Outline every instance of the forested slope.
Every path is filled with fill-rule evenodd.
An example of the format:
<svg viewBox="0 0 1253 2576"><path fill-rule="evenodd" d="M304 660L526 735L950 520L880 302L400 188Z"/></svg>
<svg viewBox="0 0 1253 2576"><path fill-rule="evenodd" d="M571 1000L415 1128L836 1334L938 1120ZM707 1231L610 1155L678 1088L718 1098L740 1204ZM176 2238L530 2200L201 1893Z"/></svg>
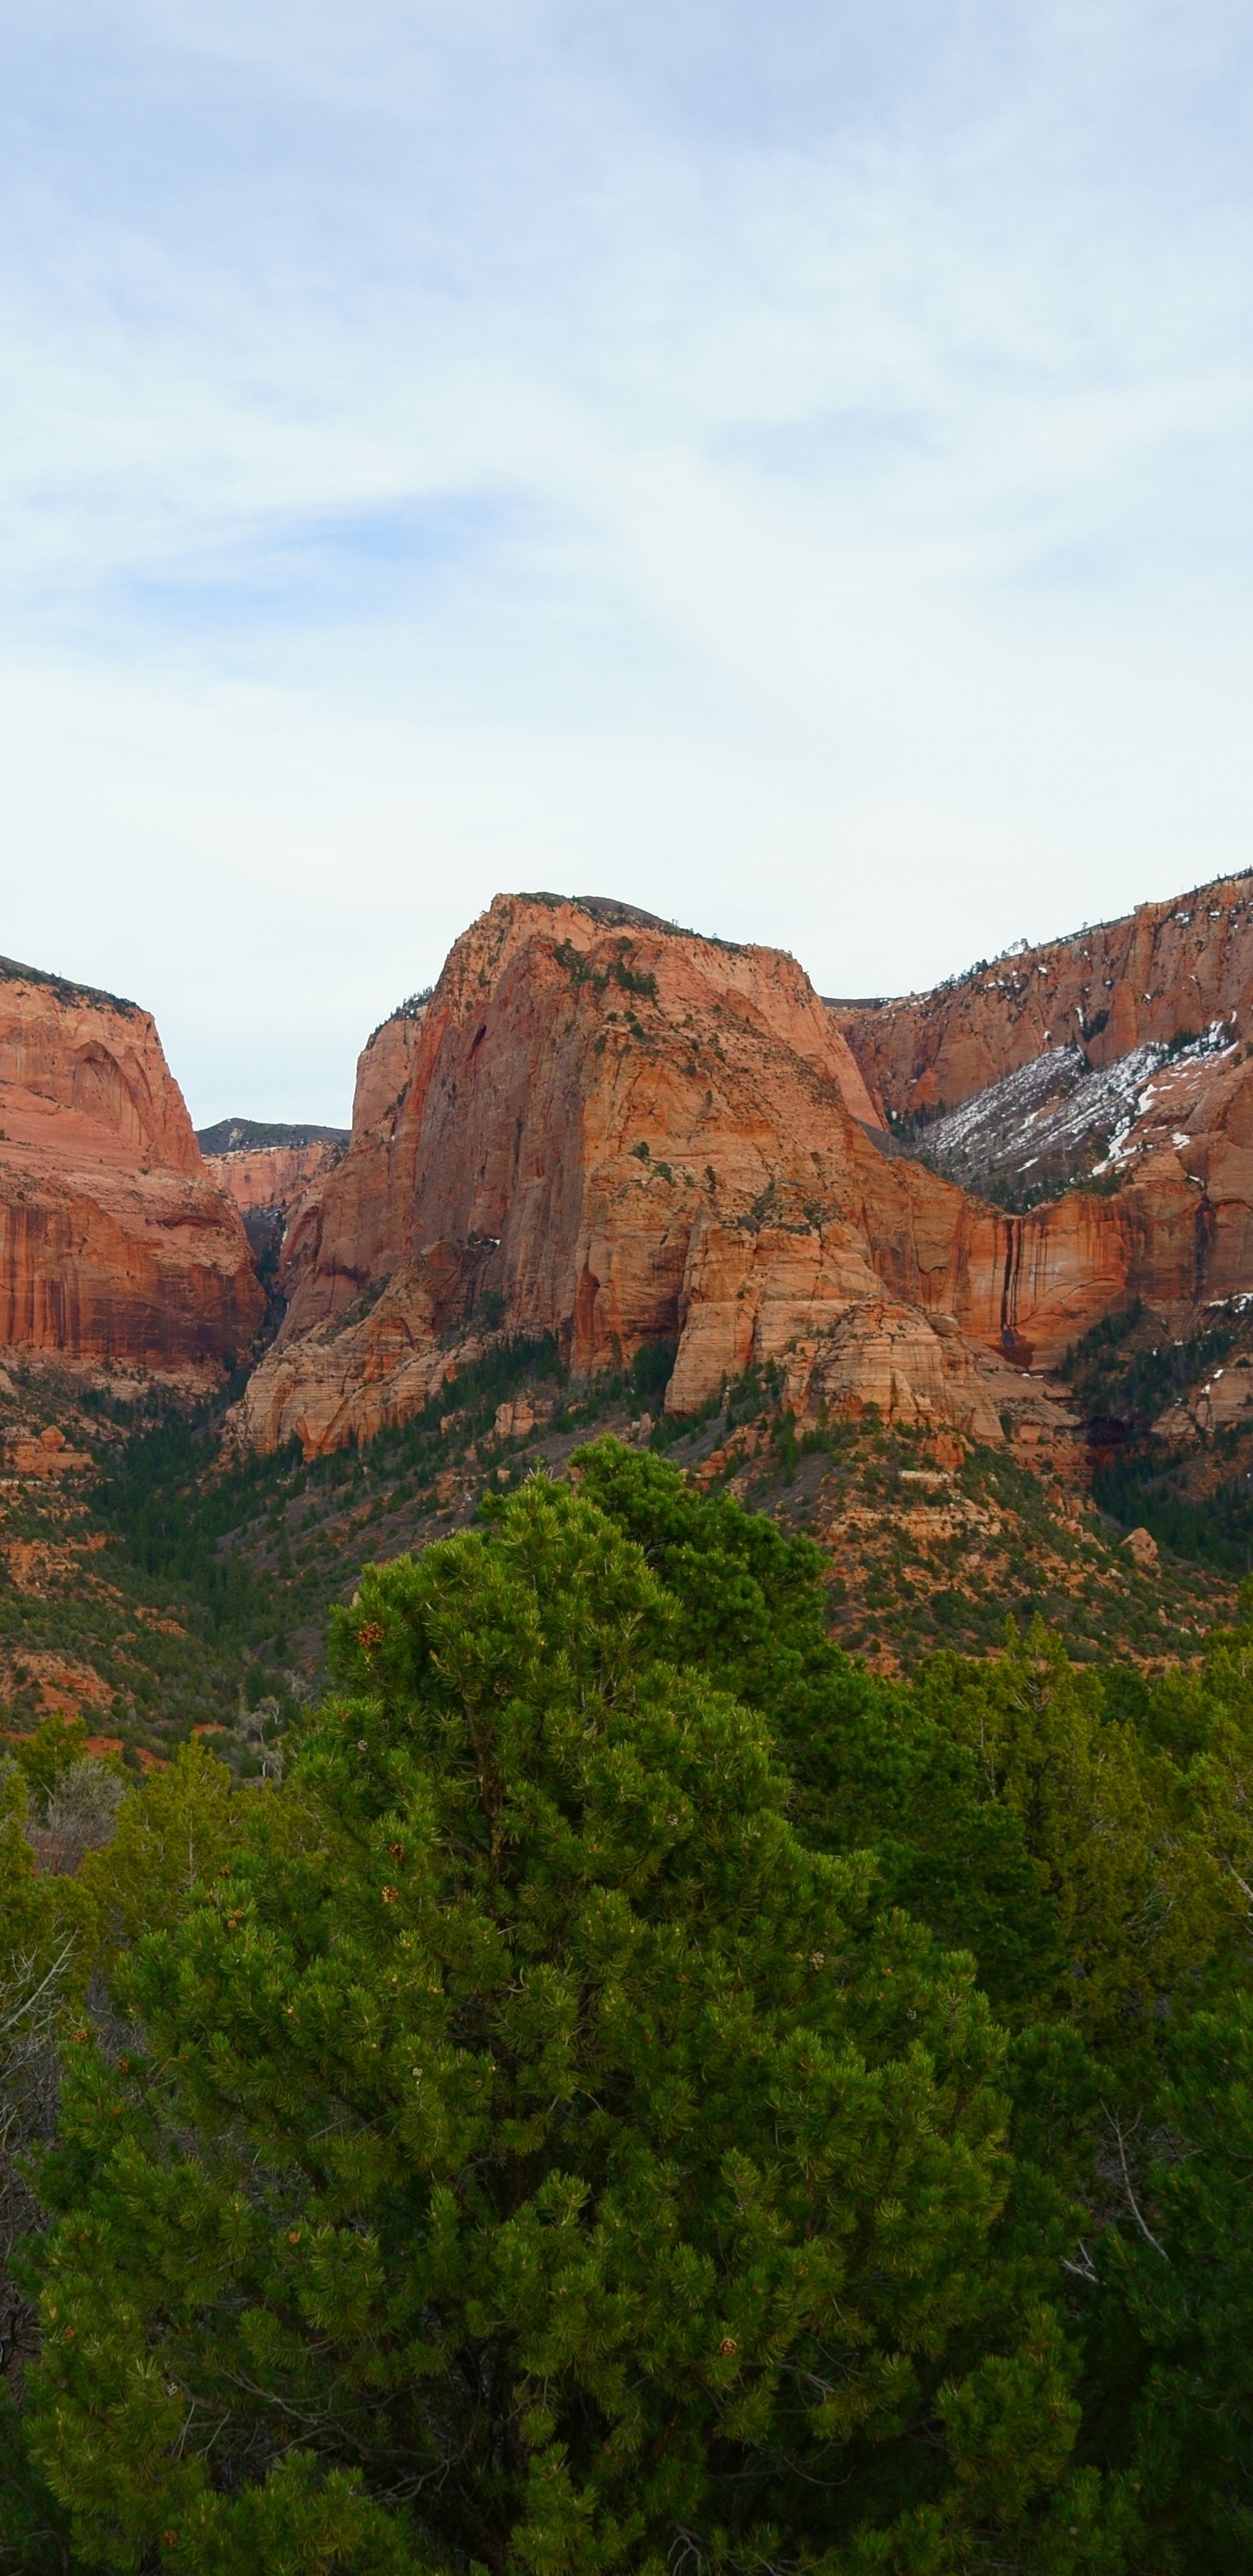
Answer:
<svg viewBox="0 0 1253 2576"><path fill-rule="evenodd" d="M0 1924L7 2262L2 2562L21 2570L584 2570L1003 2570L1235 2576L1251 2555L1250 1906L1253 1901L1253 1607L1184 1663L1074 1662L1041 1622L979 1659L939 1650L897 1680L850 1660L829 1635L820 1551L647 1450L601 1439L549 1477L481 1497L476 1524L361 1574L331 1622L329 1694L291 1712L278 1776L243 1783L194 1738L147 1780L83 1760L75 1733L46 1720L9 1758Z"/></svg>

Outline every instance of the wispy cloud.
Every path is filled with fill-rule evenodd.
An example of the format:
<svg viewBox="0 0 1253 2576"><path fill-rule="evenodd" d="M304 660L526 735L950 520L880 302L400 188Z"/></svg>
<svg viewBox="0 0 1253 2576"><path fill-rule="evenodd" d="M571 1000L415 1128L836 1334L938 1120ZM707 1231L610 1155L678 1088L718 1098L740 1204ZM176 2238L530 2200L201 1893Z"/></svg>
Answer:
<svg viewBox="0 0 1253 2576"><path fill-rule="evenodd" d="M13 878L5 945L144 992L203 1112L291 1105L332 1115L359 1035L500 883L600 883L727 931L793 946L827 989L883 989L1253 856L1248 730L1253 179L1247 13L1225 1L1044 0L691 6L228 0L49 0L0 29L0 308L4 312L0 642Z"/></svg>

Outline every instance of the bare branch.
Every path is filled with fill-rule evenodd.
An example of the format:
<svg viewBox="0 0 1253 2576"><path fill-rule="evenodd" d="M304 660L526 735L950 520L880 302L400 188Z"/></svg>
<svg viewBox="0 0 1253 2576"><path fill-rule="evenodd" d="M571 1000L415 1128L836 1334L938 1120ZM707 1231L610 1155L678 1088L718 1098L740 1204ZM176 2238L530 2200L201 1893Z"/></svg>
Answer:
<svg viewBox="0 0 1253 2576"><path fill-rule="evenodd" d="M23 2020L58 1976L68 1960L73 1947L73 1937L71 1933L38 1986L0 2024L0 2037L5 2036Z"/></svg>
<svg viewBox="0 0 1253 2576"><path fill-rule="evenodd" d="M1135 2197L1130 2178L1121 2123L1111 2116L1111 2125L1116 2142L1127 2200L1137 2225L1148 2244L1166 2262L1170 2259L1145 2220Z"/></svg>

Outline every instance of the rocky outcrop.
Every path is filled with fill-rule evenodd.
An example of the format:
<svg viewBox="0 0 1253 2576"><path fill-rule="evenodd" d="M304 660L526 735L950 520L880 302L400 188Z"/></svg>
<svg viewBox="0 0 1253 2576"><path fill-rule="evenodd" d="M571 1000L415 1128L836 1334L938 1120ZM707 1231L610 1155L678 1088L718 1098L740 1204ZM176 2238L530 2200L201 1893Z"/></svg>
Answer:
<svg viewBox="0 0 1253 2576"><path fill-rule="evenodd" d="M342 1143L318 1140L306 1144L251 1147L204 1157L206 1170L245 1217L256 1210L287 1217L313 1184L322 1182L344 1153Z"/></svg>
<svg viewBox="0 0 1253 2576"><path fill-rule="evenodd" d="M43 1477L89 1469L93 1463L89 1453L73 1451L60 1427L53 1425L36 1435L19 1428L6 1432L0 1451L0 1471L10 1475Z"/></svg>
<svg viewBox="0 0 1253 2576"><path fill-rule="evenodd" d="M851 1306L816 1351L812 1365L788 1371L787 1391L801 1420L876 1412L882 1421L900 1426L927 1427L947 1423L976 1440L999 1442L1003 1432L994 1397L980 1375L976 1358L952 1316L926 1314L879 1295Z"/></svg>
<svg viewBox="0 0 1253 2576"><path fill-rule="evenodd" d="M262 1304L239 1215L208 1173L150 1015L133 1004L0 960L0 1345L88 1362L134 1364L160 1371L221 1366L246 1352L260 1323Z"/></svg>
<svg viewBox="0 0 1253 2576"><path fill-rule="evenodd" d="M351 1125L354 1136L375 1124L396 1102L410 1080L429 996L414 996L372 1033L358 1059Z"/></svg>
<svg viewBox="0 0 1253 2576"><path fill-rule="evenodd" d="M301 1149L323 1145L342 1149L349 1142L350 1129L317 1124L254 1120L237 1116L221 1119L209 1127L196 1131L197 1141L206 1161L249 1154L260 1149L279 1148Z"/></svg>
<svg viewBox="0 0 1253 2576"><path fill-rule="evenodd" d="M883 1151L874 1110L847 1047L796 961L772 951L700 939L610 904L501 896L455 947L421 1021L406 1087L374 1123L362 1125L317 1205L295 1218L283 1262L289 1308L277 1343L252 1380L239 1418L242 1433L265 1448L297 1436L309 1452L369 1432L425 1403L459 1362L494 1332L557 1336L577 1374L607 1368L651 1339L678 1339L671 1404L688 1408L742 1367L817 1346L860 1299L956 1314L989 1296L969 1268L989 1221L957 1188ZM919 1402L958 1379L929 1356L917 1369ZM952 1401L968 1417L969 1388Z"/></svg>
<svg viewBox="0 0 1253 2576"><path fill-rule="evenodd" d="M978 966L931 992L885 1002L828 1004L882 1110L900 1117L954 1107L1050 1051L1078 1044L1089 1067L1106 1067L1150 1041L1166 1043L1222 1025L1231 1035L1253 1036L1253 873L1222 879L1170 902L1141 905L1129 916Z"/></svg>
<svg viewBox="0 0 1253 2576"><path fill-rule="evenodd" d="M496 1334L556 1335L576 1375L608 1368L651 1339L677 1342L668 1406L689 1413L745 1368L777 1365L798 1418L875 1406L889 1420L944 1422L972 1437L999 1438L1001 1412L977 1353L994 1352L1021 1371L1049 1367L1095 1320L1136 1294L1177 1317L1244 1286L1253 1271L1253 1102L1242 1044L1228 1036L1253 966L1253 899L1236 884L1132 920L907 1005L824 1007L792 958L698 938L606 900L501 897L457 944L429 1003L377 1033L363 1057L354 1143L321 1192L294 1215L283 1254L286 1322L244 1399L239 1429L264 1448L297 1436L308 1452L370 1433L419 1407ZM879 1120L986 1075L1020 1090L1019 1123L1070 1115L1098 1181L1027 1209L995 1206L917 1158ZM1129 978L1188 974L1196 1010L1226 1009L1203 1041L1188 1044L1181 994ZM1037 1037L1053 1067L1025 1082L1021 1070ZM1051 1023L1077 1012L1082 1036L1059 1047Z"/></svg>
<svg viewBox="0 0 1253 2576"><path fill-rule="evenodd" d="M349 1142L349 1131L317 1126L281 1125L236 1118L225 1120L197 1135L208 1171L239 1209L258 1278L266 1299L267 1321L273 1330L281 1319L284 1301L276 1281L288 1227L296 1211L314 1203Z"/></svg>
<svg viewBox="0 0 1253 2576"><path fill-rule="evenodd" d="M793 959L687 935L610 904L502 897L456 946L421 1022L407 1084L293 1220L282 1262L288 1314L239 1411L240 1433L266 1449L297 1437L309 1454L410 1415L495 1334L556 1336L577 1375L611 1367L649 1340L677 1341L668 1405L689 1412L751 1365L777 1365L798 1416L876 1406L888 1420L937 1420L979 1437L1000 1437L998 1408L981 1382L970 1344L1009 1351L1023 1368L1055 1357L1126 1289L1136 1239L1111 1201L1078 1197L1026 1219L1000 1214L891 1147L839 1032Z"/></svg>
<svg viewBox="0 0 1253 2576"><path fill-rule="evenodd" d="M1065 1311L1078 1323L1135 1294L1183 1330L1192 1315L1253 1281L1253 1044L1253 918L1253 879L1224 880L1171 904L1141 907L1127 919L976 971L931 995L880 1006L832 1006L889 1118L910 1124L917 1151L951 1178L1029 1210L1037 1198L1052 1203L1000 1221L1006 1264L1003 1329L1046 1359L1057 1351L1052 1306L1066 1276ZM944 1116L921 1115L940 1100L950 1104Z"/></svg>

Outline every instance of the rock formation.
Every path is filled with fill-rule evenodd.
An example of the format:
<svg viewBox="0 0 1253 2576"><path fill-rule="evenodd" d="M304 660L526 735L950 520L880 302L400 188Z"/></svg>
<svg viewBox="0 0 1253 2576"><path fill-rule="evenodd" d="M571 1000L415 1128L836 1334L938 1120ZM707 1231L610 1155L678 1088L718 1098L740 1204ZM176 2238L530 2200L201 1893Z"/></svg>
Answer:
<svg viewBox="0 0 1253 2576"><path fill-rule="evenodd" d="M352 1116L353 1136L374 1125L391 1108L408 1084L430 995L414 995L372 1033L358 1059Z"/></svg>
<svg viewBox="0 0 1253 2576"><path fill-rule="evenodd" d="M205 1169L245 1217L259 1211L287 1218L312 1185L321 1183L342 1156L343 1144L316 1139L307 1143L252 1146L204 1156Z"/></svg>
<svg viewBox="0 0 1253 2576"><path fill-rule="evenodd" d="M1046 1192L1052 1205L1001 1220L1006 1262L1004 1330L1047 1359L1057 1342L1040 1288L1042 1272L1071 1274L1070 1314L1091 1321L1118 1299L1138 1295L1180 1327L1199 1309L1246 1288L1253 1277L1253 947L1253 878L1225 879L1173 903L1139 907L1129 918L980 968L929 995L878 1005L831 1005L885 1116L910 1127L917 1150L947 1175L1028 1206ZM1092 1194L1068 1183L1094 1181Z"/></svg>
<svg viewBox="0 0 1253 2576"><path fill-rule="evenodd" d="M495 1335L556 1335L576 1375L607 1369L651 1339L678 1344L667 1405L690 1413L745 1368L776 1363L798 1418L875 1406L888 1420L945 1422L971 1437L999 1438L1004 1403L988 1353L1022 1371L1050 1366L1098 1318L1137 1294L1179 1323L1253 1278L1253 1072L1240 1031L1253 1005L1253 889L1238 879L896 1004L823 1005L792 958L698 937L603 898L501 897L456 945L432 996L383 1025L362 1055L351 1150L291 1220L282 1261L286 1319L240 1410L240 1434L267 1448L297 1436L310 1454L406 1416ZM925 1120L912 1153L902 1126L944 1103L968 1161L937 1171ZM1013 1195L1033 1154L1048 1174L1045 1203ZM996 1183L999 1207L970 1188Z"/></svg>
<svg viewBox="0 0 1253 2576"><path fill-rule="evenodd" d="M288 1311L274 1348L254 1376L238 1418L240 1433L265 1449L297 1436L310 1453L405 1417L496 1331L557 1336L577 1375L612 1366L646 1341L676 1339L669 1404L689 1411L751 1364L782 1366L797 1411L876 1404L893 1419L936 1416L982 1436L1000 1435L962 1333L996 1342L1028 1321L1042 1346L1062 1348L1087 1319L1093 1263L1075 1222L1027 1231L892 1151L840 1029L792 958L699 938L603 900L500 897L455 947L415 1034L394 1031L392 1064L408 1079L373 1122L359 1120L348 1155L293 1220L282 1262ZM371 1078L360 1089L370 1111L391 1086ZM1096 1264L1098 1304L1122 1286Z"/></svg>
<svg viewBox="0 0 1253 2576"><path fill-rule="evenodd" d="M1149 1041L1170 1042L1185 1034L1196 1038L1218 1022L1232 1034L1253 1037L1253 873L1216 881L1181 899L1138 906L1132 915L973 968L931 992L885 1002L829 1004L884 1115L952 1108L1050 1050L1078 1043L1089 1066L1107 1067Z"/></svg>
<svg viewBox="0 0 1253 2576"><path fill-rule="evenodd" d="M314 1202L349 1141L349 1130L273 1125L234 1118L198 1134L207 1170L239 1209L259 1282L266 1296L267 1322L275 1329L282 1316L283 1299L276 1280L289 1224L307 1202Z"/></svg>
<svg viewBox="0 0 1253 2576"><path fill-rule="evenodd" d="M95 1363L122 1362L165 1371L219 1365L246 1352L260 1323L262 1304L239 1215L208 1174L150 1015L131 1004L0 959L0 1345Z"/></svg>
<svg viewBox="0 0 1253 2576"><path fill-rule="evenodd" d="M7 1431L0 1447L0 1469L8 1475L44 1477L89 1469L93 1463L89 1453L74 1451L59 1426L50 1425L37 1436L25 1431L20 1427Z"/></svg>

